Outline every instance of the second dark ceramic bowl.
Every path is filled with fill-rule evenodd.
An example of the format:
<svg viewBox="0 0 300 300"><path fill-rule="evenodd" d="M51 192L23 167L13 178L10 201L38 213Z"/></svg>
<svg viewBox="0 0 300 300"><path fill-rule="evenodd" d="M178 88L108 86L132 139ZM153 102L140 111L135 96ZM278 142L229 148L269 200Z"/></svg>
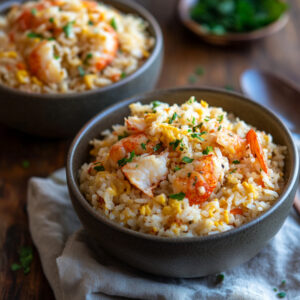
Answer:
<svg viewBox="0 0 300 300"><path fill-rule="evenodd" d="M297 187L299 163L298 153L290 133L283 123L270 111L258 104L238 94L216 89L184 88L158 91L137 96L112 106L98 115L85 126L77 135L70 148L67 163L67 176L68 186L74 208L96 249L102 248L112 255L132 266L149 273L173 277L198 277L222 271L244 262L256 255L278 231L289 213ZM113 222L95 211L80 192L78 180L78 171L83 163L90 161L89 152L89 141L95 138L101 138L99 133L115 124L122 124L129 113L128 104L138 101L145 104L157 100L171 104L181 104L189 99L192 95L198 99L204 99L212 106L223 107L225 111L233 113L250 124L273 135L275 143L287 146L287 154L285 164L285 186L281 195L271 208L259 217L240 227L226 232L204 237L185 237L169 238L153 236L127 229Z"/></svg>
<svg viewBox="0 0 300 300"><path fill-rule="evenodd" d="M105 108L123 99L139 93L151 90L156 84L161 68L163 56L163 38L162 33L158 24L151 14L146 11L143 7L133 2L122 0L100 0L118 9L122 12L134 14L140 16L149 23L149 32L157 40L151 54L144 64L132 74L120 81L111 85L93 90L80 93L62 94L40 94L23 92L0 84L0 122L17 129L30 134L46 137L66 137L74 135L89 119ZM0 12L4 12L14 3L24 1L7 1L0 4Z"/></svg>

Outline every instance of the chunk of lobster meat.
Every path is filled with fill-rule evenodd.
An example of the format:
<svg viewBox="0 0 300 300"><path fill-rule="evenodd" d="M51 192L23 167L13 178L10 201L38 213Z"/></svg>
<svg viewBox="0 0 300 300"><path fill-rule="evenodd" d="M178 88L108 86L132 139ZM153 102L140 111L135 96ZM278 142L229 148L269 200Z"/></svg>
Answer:
<svg viewBox="0 0 300 300"><path fill-rule="evenodd" d="M222 182L225 174L225 170L222 166L226 165L226 168L228 168L228 162L218 159L215 154L210 154L193 161L193 171L189 173L188 177L177 177L173 182L173 189L175 193L183 192L189 200L190 205L196 204L200 204L208 200L211 195L216 188L218 181ZM185 170L183 169L182 173L186 174Z"/></svg>
<svg viewBox="0 0 300 300"><path fill-rule="evenodd" d="M128 131L131 133L141 133L145 131L147 125L144 118L139 118L135 116L131 116L126 119L125 118L125 123Z"/></svg>
<svg viewBox="0 0 300 300"><path fill-rule="evenodd" d="M159 155L145 155L135 158L133 162L127 163L122 169L124 174L131 184L137 188L150 197L153 197L153 189L156 188L161 181L166 178L168 171L167 165L168 159L168 152L164 152Z"/></svg>
<svg viewBox="0 0 300 300"><path fill-rule="evenodd" d="M263 171L268 174L268 169L266 161L264 155L263 149L259 141L258 137L256 133L253 129L250 129L247 134L246 137L247 140L250 145L251 152L253 156L257 158L260 165Z"/></svg>
<svg viewBox="0 0 300 300"><path fill-rule="evenodd" d="M140 155L146 153L152 154L154 151L153 149L155 145L154 143L149 141L148 137L144 134L136 134L122 139L113 145L110 150L109 157L110 162L113 166L117 166L118 161L122 159L128 155L130 153L134 151L135 155Z"/></svg>

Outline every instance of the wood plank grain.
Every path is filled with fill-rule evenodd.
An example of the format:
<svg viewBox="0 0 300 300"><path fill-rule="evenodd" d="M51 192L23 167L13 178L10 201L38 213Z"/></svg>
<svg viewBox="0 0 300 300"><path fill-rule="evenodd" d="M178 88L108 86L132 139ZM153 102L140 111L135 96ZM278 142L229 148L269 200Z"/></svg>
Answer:
<svg viewBox="0 0 300 300"><path fill-rule="evenodd" d="M300 38L299 34L300 22L300 1L290 1L290 22L284 30L273 36L257 43L248 44L242 47L228 48L222 48L205 44L181 25L176 14L176 0L161 1L157 0L139 0L152 11L159 21L163 30L165 42L165 53L164 66L157 88L164 88L187 85L189 76L193 74L197 66L201 66L204 70L204 74L197 77L197 81L192 85L199 86L205 85L219 87L230 85L239 91L239 76L245 68L258 67L277 72L300 84ZM6 300L11 299L55 299L42 270L40 261L36 248L30 274L24 275L22 271L14 272L10 270L10 265L18 259L17 250L23 245L33 246L28 227L28 221L26 211L26 189L28 179L32 176L47 176L56 169L64 166L70 140L47 140L29 136L0 125L1 148L0 153L0 299ZM28 160L30 164L29 168L25 169L21 166L23 160Z"/></svg>

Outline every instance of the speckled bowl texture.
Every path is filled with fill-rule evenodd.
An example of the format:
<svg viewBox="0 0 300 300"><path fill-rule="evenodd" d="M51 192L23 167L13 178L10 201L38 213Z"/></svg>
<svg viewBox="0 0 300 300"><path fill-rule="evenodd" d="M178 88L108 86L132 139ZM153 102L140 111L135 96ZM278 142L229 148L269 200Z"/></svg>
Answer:
<svg viewBox="0 0 300 300"><path fill-rule="evenodd" d="M67 166L67 177L69 190L74 208L96 249L99 247L131 266L149 273L172 277L197 277L223 271L245 262L257 254L278 231L289 213L297 187L299 163L298 153L290 133L283 123L270 111L258 104L236 93L216 89L186 88L157 91L137 96L121 102L107 109L99 114L82 128L75 138L69 151ZM223 233L202 237L184 237L168 238L149 235L133 231L122 227L96 212L85 199L79 189L78 171L82 164L90 160L89 153L89 141L94 138L101 138L99 133L115 124L122 124L125 117L129 115L129 104L138 101L146 104L155 99L172 104L182 104L192 95L199 99L205 99L210 105L224 108L226 112L231 112L252 125L273 135L275 143L286 145L288 150L285 165L285 176L286 184L280 197L270 209L259 217L240 227Z"/></svg>
<svg viewBox="0 0 300 300"><path fill-rule="evenodd" d="M65 137L74 136L79 129L92 117L105 108L121 100L136 94L151 90L155 85L159 76L161 68L163 56L163 38L160 27L151 14L147 12L144 8L133 2L122 0L103 0L101 1L112 6L123 12L139 15L149 23L149 31L151 35L155 37L156 41L155 45L149 57L139 69L121 81L105 87L80 93L64 94L36 94L23 92L0 84L0 122L17 129L30 134L46 137ZM0 3L0 12L4 12L14 3L23 1L7 1Z"/></svg>

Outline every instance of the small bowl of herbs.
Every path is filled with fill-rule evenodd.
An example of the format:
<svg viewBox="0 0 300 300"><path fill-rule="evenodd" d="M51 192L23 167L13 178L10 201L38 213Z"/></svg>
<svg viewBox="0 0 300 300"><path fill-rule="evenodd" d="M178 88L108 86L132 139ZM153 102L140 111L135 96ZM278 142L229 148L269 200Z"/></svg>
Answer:
<svg viewBox="0 0 300 300"><path fill-rule="evenodd" d="M211 43L221 45L228 45L257 40L268 36L282 29L288 23L288 6L286 2L281 0L180 0L178 8L180 18L184 25L199 36L204 40Z"/></svg>

